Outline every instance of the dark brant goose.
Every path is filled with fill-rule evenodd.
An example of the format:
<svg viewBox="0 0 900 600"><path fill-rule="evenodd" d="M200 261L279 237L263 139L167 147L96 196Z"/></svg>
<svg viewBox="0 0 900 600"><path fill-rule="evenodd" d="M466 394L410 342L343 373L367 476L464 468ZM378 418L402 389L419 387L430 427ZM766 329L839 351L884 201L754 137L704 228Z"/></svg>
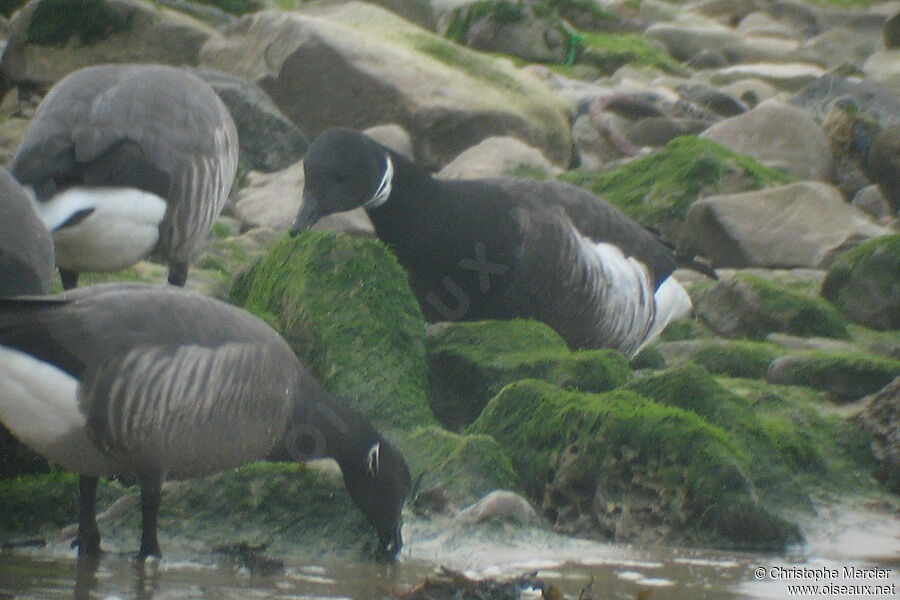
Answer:
<svg viewBox="0 0 900 600"><path fill-rule="evenodd" d="M26 192L5 168L0 168L0 297L14 296L24 294L45 294L50 292L52 284L54 268L54 252L52 240L49 232L36 213Z"/></svg>
<svg viewBox="0 0 900 600"><path fill-rule="evenodd" d="M65 288L76 287L79 271L113 271L124 268L155 252L168 262L170 283L185 284L192 247L209 231L227 199L237 165L238 143L236 128L228 110L208 84L193 75L173 67L157 65L99 65L78 70L58 82L43 99L12 162L11 171L19 181L33 189L42 218L54 235L57 261Z"/></svg>
<svg viewBox="0 0 900 600"><path fill-rule="evenodd" d="M687 315L692 307L687 293L671 275L676 265L671 251L657 237L607 203L579 187L559 182L504 178L476 180L437 180L413 163L354 130L334 129L326 131L311 145L304 160L305 182L303 198L293 231L305 230L325 215L365 206L379 238L391 247L409 274L410 282L429 321L534 318L554 328L571 348L610 347L631 355L657 336L670 320Z"/></svg>
<svg viewBox="0 0 900 600"><path fill-rule="evenodd" d="M348 493L376 530L383 551L393 556L401 549L400 513L411 484L409 471L401 453L383 438L365 417L323 388L304 368L280 336L261 320L231 305L172 287L108 284L42 297L24 297L0 300L0 419L21 441L60 466L80 473L79 554L99 554L99 536L95 516L97 476L114 475L137 481L141 485L142 535L139 557L160 556L156 527L163 480L201 476L260 459L298 461L327 455L339 462Z"/></svg>

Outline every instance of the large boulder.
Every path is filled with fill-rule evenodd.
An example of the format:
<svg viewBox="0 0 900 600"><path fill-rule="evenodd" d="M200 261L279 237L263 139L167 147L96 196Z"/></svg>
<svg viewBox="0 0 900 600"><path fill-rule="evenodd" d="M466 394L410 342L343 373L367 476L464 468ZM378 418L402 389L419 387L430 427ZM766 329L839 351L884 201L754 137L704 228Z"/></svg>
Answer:
<svg viewBox="0 0 900 600"><path fill-rule="evenodd" d="M212 27L181 12L135 0L33 0L14 16L10 24L7 44L0 65L7 79L14 84L25 83L47 88L72 71L95 64L134 62L159 63L174 65L196 65L202 45L216 33Z"/></svg>
<svg viewBox="0 0 900 600"><path fill-rule="evenodd" d="M688 60L704 51L714 51L727 58L730 63L758 62L762 61L781 62L794 57L799 44L793 40L787 40L774 37L756 37L748 39L740 33L732 28L707 22L691 24L677 23L656 23L647 28L645 35L662 43L671 55L682 61Z"/></svg>
<svg viewBox="0 0 900 600"><path fill-rule="evenodd" d="M256 85L232 74L201 67L193 72L210 84L225 104L233 117L237 128L240 146L240 163L245 170L257 170L265 172L279 171L299 161L308 146L308 141L301 131L281 113L264 92Z"/></svg>
<svg viewBox="0 0 900 600"><path fill-rule="evenodd" d="M864 409L853 419L872 437L871 448L880 465L877 473L880 479L895 493L900 493L900 375L869 399Z"/></svg>
<svg viewBox="0 0 900 600"><path fill-rule="evenodd" d="M729 338L764 339L769 333L778 332L801 336L821 336L835 338L848 338L845 321L837 310L821 298L807 296L749 273L739 273L709 286L695 289L692 296L696 314L719 335Z"/></svg>
<svg viewBox="0 0 900 600"><path fill-rule="evenodd" d="M750 156L766 164L782 168L797 178L816 180L828 180L831 172L831 148L823 131L807 112L796 107L767 100L748 112L717 123L704 132L701 137L715 141L736 152Z"/></svg>
<svg viewBox="0 0 900 600"><path fill-rule="evenodd" d="M558 174L560 169L547 160L539 150L513 137L506 136L487 138L471 148L464 151L441 169L436 176L448 179L470 179L507 176L532 176L538 178L546 178Z"/></svg>
<svg viewBox="0 0 900 600"><path fill-rule="evenodd" d="M696 201L687 212L684 241L695 250L707 257L718 267L824 268L843 250L863 240L888 234L890 230L877 224L868 214L846 203L837 189L825 183L806 181L764 190L709 196Z"/></svg>
<svg viewBox="0 0 900 600"><path fill-rule="evenodd" d="M840 256L829 268L821 290L821 295L840 308L855 321L875 329L884 330L900 329L900 235L891 235L868 241Z"/></svg>
<svg viewBox="0 0 900 600"><path fill-rule="evenodd" d="M319 9L317 15L266 11L246 16L224 29L224 37L211 40L201 52L205 65L232 72L258 83L284 112L312 138L333 125L360 129L386 122L400 123L412 136L418 159L428 166L439 166L488 136L512 135L540 149L550 160L563 165L570 161L571 141L566 105L540 81L505 62L462 48L372 5L353 2Z"/></svg>
<svg viewBox="0 0 900 600"><path fill-rule="evenodd" d="M895 378L900 371L900 361L888 357L858 352L826 352L812 350L779 357L768 367L767 378L768 382L786 385L803 385L826 392L831 399L838 402L852 401L877 392Z"/></svg>

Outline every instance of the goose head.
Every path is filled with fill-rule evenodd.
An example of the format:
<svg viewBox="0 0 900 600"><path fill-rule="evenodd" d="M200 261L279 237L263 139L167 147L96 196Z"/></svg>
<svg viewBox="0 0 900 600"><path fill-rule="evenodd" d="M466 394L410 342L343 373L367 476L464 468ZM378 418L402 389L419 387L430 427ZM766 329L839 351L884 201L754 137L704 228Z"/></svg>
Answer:
<svg viewBox="0 0 900 600"><path fill-rule="evenodd" d="M390 557L396 556L402 547L401 524L401 512L410 489L410 472L402 454L386 440L379 436L364 443L355 445L354 451L340 463L346 489L354 502L367 518L376 531L379 541L379 551Z"/></svg>
<svg viewBox="0 0 900 600"><path fill-rule="evenodd" d="M387 150L363 134L349 129L334 128L325 132L311 144L304 159L305 181L302 202L292 230L294 234L312 227L318 220L330 214L344 212L360 207L375 208L386 202L390 194L394 169L390 155Z"/></svg>

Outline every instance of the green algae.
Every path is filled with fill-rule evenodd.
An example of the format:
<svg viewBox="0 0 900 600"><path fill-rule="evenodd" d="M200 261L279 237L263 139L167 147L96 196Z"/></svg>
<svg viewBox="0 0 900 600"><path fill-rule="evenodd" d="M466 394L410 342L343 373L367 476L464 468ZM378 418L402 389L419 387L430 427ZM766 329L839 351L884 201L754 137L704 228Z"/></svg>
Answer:
<svg viewBox="0 0 900 600"><path fill-rule="evenodd" d="M703 344L691 358L693 362L707 369L710 373L735 377L740 377L764 379L769 366L773 360L785 352L774 345L743 340L731 341L712 340L707 343Z"/></svg>
<svg viewBox="0 0 900 600"><path fill-rule="evenodd" d="M821 289L821 295L858 322L880 330L900 329L900 242L900 234L871 239L844 253L830 265Z"/></svg>
<svg viewBox="0 0 900 600"><path fill-rule="evenodd" d="M769 379L775 383L805 386L827 392L835 401L842 402L858 399L881 389L900 374L900 361L890 357L871 354L863 352L828 352L817 350L812 350L790 354L776 362L769 373Z"/></svg>
<svg viewBox="0 0 900 600"><path fill-rule="evenodd" d="M425 325L419 306L408 286L405 273L385 246L378 241L327 232L307 232L295 237L286 237L276 243L269 253L235 280L231 295L233 302L266 320L281 333L301 359L329 390L350 399L377 425L405 430L435 422L427 403L427 364L425 350Z"/></svg>
<svg viewBox="0 0 900 600"><path fill-rule="evenodd" d="M756 189L789 182L791 177L779 170L764 166L749 157L735 153L712 141L694 136L681 136L672 140L662 149L625 165L602 173L583 171L573 171L560 175L560 179L582 186L603 197L631 217L646 224L654 225L673 220L682 222L692 203L700 196L716 193L726 178L740 177L746 180L745 189Z"/></svg>
<svg viewBox="0 0 900 600"><path fill-rule="evenodd" d="M561 387L596 392L612 390L630 380L632 373L624 357L619 353L611 350L569 351L560 337L546 325L534 321L513 320L445 324L428 338L429 377L432 391L431 402L432 410L444 426L454 429L464 427L476 419L487 402L507 384L522 379L536 378L551 382Z"/></svg>
<svg viewBox="0 0 900 600"><path fill-rule="evenodd" d="M458 505L469 503L496 489L515 489L519 487L519 479L508 456L492 436L473 434L464 435L453 433L437 427L426 427L413 432L403 444L402 450L411 467L413 480L417 482L417 491L425 491L437 487L441 488L450 501Z"/></svg>
<svg viewBox="0 0 900 600"><path fill-rule="evenodd" d="M636 34L623 34L578 32L572 42L575 46L575 52L581 55L581 61L595 66L605 73L610 74L622 66L633 63L657 68L672 74L686 74L686 69L657 44L644 36Z"/></svg>

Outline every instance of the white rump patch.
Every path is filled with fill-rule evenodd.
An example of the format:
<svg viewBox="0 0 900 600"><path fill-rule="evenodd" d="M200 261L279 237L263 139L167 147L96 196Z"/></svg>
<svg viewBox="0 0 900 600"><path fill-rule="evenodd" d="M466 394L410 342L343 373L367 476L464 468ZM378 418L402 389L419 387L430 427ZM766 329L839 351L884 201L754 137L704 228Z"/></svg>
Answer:
<svg viewBox="0 0 900 600"><path fill-rule="evenodd" d="M369 450L367 454L367 469L370 476L374 478L378 474L380 466L380 442L376 442Z"/></svg>
<svg viewBox="0 0 900 600"><path fill-rule="evenodd" d="M147 256L155 247L159 238L159 226L165 215L167 206L164 199L154 194L133 188L101 188L71 187L43 202L37 202L36 207L43 221L52 233L59 267L77 271L113 271L132 265ZM77 212L92 211L84 218L72 226L64 226Z"/></svg>
<svg viewBox="0 0 900 600"><path fill-rule="evenodd" d="M0 346L0 421L21 441L30 448L64 468L88 475L104 475L113 473L113 463L90 442L86 433L84 416L79 409L77 397L78 380L52 365L41 361L27 354Z"/></svg>
<svg viewBox="0 0 900 600"><path fill-rule="evenodd" d="M392 187L393 167L390 156L386 156L386 166L383 176L375 193L372 198L363 205L364 208L369 209L376 208L382 205L386 202L390 195Z"/></svg>
<svg viewBox="0 0 900 600"><path fill-rule="evenodd" d="M635 355L642 347L656 339L669 322L688 315L692 308L690 299L683 287L674 279L669 276L655 291L647 268L634 257L626 257L618 246L602 242L595 243L581 236L582 243L595 285L594 297L598 299L598 326L605 344L618 349L629 356Z"/></svg>

